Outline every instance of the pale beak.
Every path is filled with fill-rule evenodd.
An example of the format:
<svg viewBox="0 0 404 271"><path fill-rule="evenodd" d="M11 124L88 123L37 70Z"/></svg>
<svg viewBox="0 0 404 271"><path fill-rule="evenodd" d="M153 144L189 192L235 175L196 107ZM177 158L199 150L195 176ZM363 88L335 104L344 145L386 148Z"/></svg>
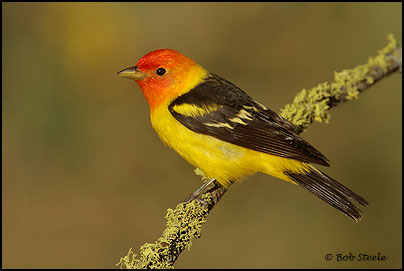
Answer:
<svg viewBox="0 0 404 271"><path fill-rule="evenodd" d="M117 73L118 76L123 77L128 79L141 80L145 77L145 74L139 71L137 66L133 66L125 69Z"/></svg>

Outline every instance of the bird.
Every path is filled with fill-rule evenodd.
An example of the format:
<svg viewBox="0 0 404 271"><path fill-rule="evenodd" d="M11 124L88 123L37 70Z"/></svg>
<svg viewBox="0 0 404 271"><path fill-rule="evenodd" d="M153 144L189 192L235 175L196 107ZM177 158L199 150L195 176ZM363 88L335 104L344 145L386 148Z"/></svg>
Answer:
<svg viewBox="0 0 404 271"><path fill-rule="evenodd" d="M362 211L353 202L366 207L369 202L312 165L330 166L328 158L297 134L296 126L250 96L236 85L217 75L208 71L191 59L179 52L172 49L159 49L150 52L141 58L136 64L117 73L118 76L136 81L149 104L151 124L163 143L174 150L188 162L201 170L210 181L216 180L220 185L226 187L234 182L243 180L246 176L260 172L300 186L357 222L362 219Z"/></svg>

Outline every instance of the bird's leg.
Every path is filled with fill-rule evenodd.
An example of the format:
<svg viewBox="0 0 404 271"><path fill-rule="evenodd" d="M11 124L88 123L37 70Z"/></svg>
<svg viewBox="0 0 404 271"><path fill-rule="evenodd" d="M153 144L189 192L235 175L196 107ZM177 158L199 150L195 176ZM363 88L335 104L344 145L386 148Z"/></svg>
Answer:
<svg viewBox="0 0 404 271"><path fill-rule="evenodd" d="M213 186L208 190L206 192L212 193L218 189L221 188L222 188L224 187L220 184L214 179L214 186Z"/></svg>
<svg viewBox="0 0 404 271"><path fill-rule="evenodd" d="M184 202L189 202L196 199L201 193L205 192L206 188L216 180L214 179L210 179L207 181L199 188L188 197L186 198ZM215 183L215 186L211 189L215 190L217 185L219 184Z"/></svg>

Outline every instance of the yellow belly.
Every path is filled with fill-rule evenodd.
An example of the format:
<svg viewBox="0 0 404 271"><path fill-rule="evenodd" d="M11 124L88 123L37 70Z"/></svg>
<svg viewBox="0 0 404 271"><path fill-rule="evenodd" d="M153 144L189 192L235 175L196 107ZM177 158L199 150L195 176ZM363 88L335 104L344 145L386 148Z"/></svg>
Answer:
<svg viewBox="0 0 404 271"><path fill-rule="evenodd" d="M288 177L282 173L286 169L295 172L301 172L311 166L310 165L294 160L271 155L244 148L206 135L196 133L190 130L177 121L171 114L166 107L162 106L154 110L151 116L151 121L154 128L163 142L177 152L190 163L204 172L207 178L215 178L221 185L227 185L233 181L239 181L245 176L259 172L269 174L284 180L290 181Z"/></svg>

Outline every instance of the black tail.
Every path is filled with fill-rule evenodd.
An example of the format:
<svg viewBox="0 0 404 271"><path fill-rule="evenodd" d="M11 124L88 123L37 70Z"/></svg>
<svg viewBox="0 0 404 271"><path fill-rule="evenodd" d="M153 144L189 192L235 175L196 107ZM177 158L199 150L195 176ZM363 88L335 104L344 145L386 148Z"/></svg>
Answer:
<svg viewBox="0 0 404 271"><path fill-rule="evenodd" d="M345 186L339 183L330 177L318 170L313 169L303 174L285 172L293 181L305 189L311 192L335 208L339 210L351 218L358 222L362 217L361 213L362 211L350 201L350 199L355 201L365 207L370 203L366 200Z"/></svg>

